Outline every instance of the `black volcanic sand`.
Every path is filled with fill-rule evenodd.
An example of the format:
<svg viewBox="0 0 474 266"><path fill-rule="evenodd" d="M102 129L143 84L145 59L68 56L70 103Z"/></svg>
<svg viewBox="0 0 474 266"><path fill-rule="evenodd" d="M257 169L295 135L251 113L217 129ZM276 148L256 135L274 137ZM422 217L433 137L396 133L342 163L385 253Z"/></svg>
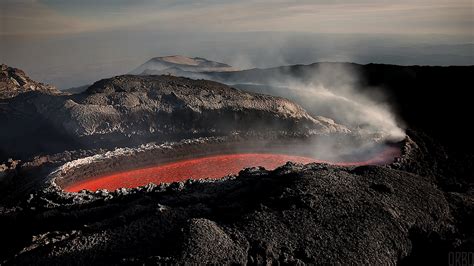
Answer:
<svg viewBox="0 0 474 266"><path fill-rule="evenodd" d="M394 164L383 166L340 167L321 164L298 165L288 164L273 171L255 168L243 171L235 178L229 177L219 181L190 181L157 186L152 185L134 189L124 189L109 193L105 191L73 193L65 193L56 187L50 187L29 196L17 206L0 208L1 260L8 264L138 264L198 262L203 263L308 263L375 264L447 261L449 251L472 249L472 226L474 205L471 192L456 192L446 190L441 178L425 171L431 166L433 171L440 172L443 167L437 154L425 152L433 148L428 140L415 134L416 143L408 139L403 149L403 155Z"/></svg>

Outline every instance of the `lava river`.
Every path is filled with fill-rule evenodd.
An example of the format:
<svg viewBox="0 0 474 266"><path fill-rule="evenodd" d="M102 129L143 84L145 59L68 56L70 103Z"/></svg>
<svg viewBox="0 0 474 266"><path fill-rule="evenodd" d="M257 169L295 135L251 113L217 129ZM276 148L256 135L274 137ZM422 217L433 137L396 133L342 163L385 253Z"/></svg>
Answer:
<svg viewBox="0 0 474 266"><path fill-rule="evenodd" d="M390 148L383 151L372 158L364 161L344 162L329 162L307 157L280 154L264 153L245 153L211 156L178 161L161 165L107 174L89 178L85 180L68 185L63 189L69 192L77 192L84 189L94 191L101 189L106 189L110 191L120 188L131 188L152 183L156 184L204 178L218 179L228 175L236 174L241 170L248 167L261 166L269 170L275 169L289 161L304 164L315 162L346 166L352 166L372 164L382 164L389 163L401 152L396 148Z"/></svg>

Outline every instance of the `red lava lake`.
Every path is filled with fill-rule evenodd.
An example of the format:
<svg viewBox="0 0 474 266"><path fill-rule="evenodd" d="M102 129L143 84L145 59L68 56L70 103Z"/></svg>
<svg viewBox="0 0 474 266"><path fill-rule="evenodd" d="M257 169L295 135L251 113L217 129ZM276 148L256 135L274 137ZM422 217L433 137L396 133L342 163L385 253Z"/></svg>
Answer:
<svg viewBox="0 0 474 266"><path fill-rule="evenodd" d="M131 188L146 185L150 183L156 184L183 181L190 179L199 179L203 178L218 179L231 174L236 174L241 170L248 167L261 166L269 170L271 170L283 165L288 161L305 164L314 162L329 163L336 165L352 166L372 164L383 164L391 162L400 153L399 149L391 149L389 148L371 159L363 161L347 162L331 162L323 161L308 157L280 154L254 153L231 154L212 156L190 159L159 165L143 168L111 173L93 177L66 186L64 190L70 192L77 192L84 189L94 191L102 189L106 189L110 191L120 188Z"/></svg>

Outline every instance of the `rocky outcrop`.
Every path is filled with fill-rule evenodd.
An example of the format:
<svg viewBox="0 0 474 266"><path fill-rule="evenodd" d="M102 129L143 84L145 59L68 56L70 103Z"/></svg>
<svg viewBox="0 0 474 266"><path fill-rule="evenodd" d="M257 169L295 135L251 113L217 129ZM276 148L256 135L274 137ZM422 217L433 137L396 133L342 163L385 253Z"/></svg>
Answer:
<svg viewBox="0 0 474 266"><path fill-rule="evenodd" d="M273 171L257 168L242 170L237 177L226 177L218 181L192 180L170 184L150 185L132 189L102 190L94 192L66 193L57 185L60 180L44 178L57 166L78 167L78 163L85 164L84 173L108 167L93 164L87 156L115 156L113 152L100 151L66 152L55 156L37 157L34 161L21 163L10 187L3 186L0 195L0 260L4 265L31 264L93 264L226 263L271 263L410 264L424 262L434 263L447 260L448 252L472 250L473 191L451 192L445 188L438 177L419 170L427 165L439 165L445 158L434 152L420 137L417 144L408 138L403 149L403 155L392 164L385 166L340 167L323 164L298 165L289 163ZM119 149L116 153L129 155L130 160L143 160L133 150ZM155 145L144 145L140 150L155 149ZM123 160L111 160L110 164L123 165ZM172 152L171 144L162 144L162 148ZM79 177L81 171L65 171ZM158 152L148 158L153 159L165 153ZM189 142L183 142L176 147L184 147ZM444 173L444 169L437 169L438 174ZM455 176L444 176L456 180Z"/></svg>
<svg viewBox="0 0 474 266"><path fill-rule="evenodd" d="M3 259L12 264L80 264L87 262L106 264L129 263L135 264L152 263L259 263L282 263L397 264L419 247L415 239L436 235L444 241L454 232L449 204L431 179L384 167L368 166L353 168L345 168L316 164L304 166L289 164L273 171L255 168L242 171L237 178L228 178L221 181L189 181L185 183L118 190L112 193L105 191L66 194L59 192L32 195L22 210L3 210L0 214L2 237L1 244L14 243L4 248Z"/></svg>
<svg viewBox="0 0 474 266"><path fill-rule="evenodd" d="M330 121L309 115L297 105L284 99L239 91L218 83L170 77L142 77L122 76L97 82L83 94L58 96L36 92L23 93L0 104L0 122L8 131L0 130L1 153L9 156L15 151L31 152L36 158L18 163L13 160L0 166L0 172L6 173L0 192L0 265L104 264L180 264L189 263L228 264L232 263L275 264L435 264L448 261L448 252L473 251L473 233L474 209L471 153L463 154L462 160L421 132L410 130L401 158L386 166L339 167L323 164L298 165L289 163L273 171L257 168L242 170L238 176L226 177L218 181L199 180L108 191L66 193L48 179L52 171L61 165L72 166L79 161L89 165L85 169L106 167L88 162L91 156L115 155L105 149L76 150L95 141L101 149L116 136L127 139L124 143L130 147L132 138L143 144L147 137L162 141L165 132L180 139L179 133L202 129L224 133L260 131L251 121L279 121L264 126L262 131L311 132L347 133L347 129ZM464 140L452 126L445 126L453 138ZM216 123L218 117L235 121L229 126ZM61 152L52 156L38 154L51 152L51 147L55 147ZM162 135L151 133L148 126L153 123L163 126L153 128ZM466 132L465 123L449 123ZM124 161L112 160L109 167L114 167ZM436 129L441 128L436 116ZM131 152L135 160L142 159ZM169 150L169 142L162 146ZM453 117L461 113L450 113Z"/></svg>
<svg viewBox="0 0 474 266"><path fill-rule="evenodd" d="M6 163L0 164L0 186L5 186L10 180L10 179L16 175L16 170L20 163L20 161L11 159L9 159Z"/></svg>
<svg viewBox="0 0 474 266"><path fill-rule="evenodd" d="M142 134L146 132L179 133L192 131L197 132L227 131L264 128L268 130L291 130L296 132L313 129L320 133L341 133L348 132L347 128L337 124L330 119L311 117L304 109L288 100L278 97L246 92L215 82L167 76L136 76L128 75L100 81L89 87L83 98L76 103L71 101L67 103L67 109L70 114L71 121L77 122L76 133L80 135L101 134L116 132L127 134ZM105 122L114 125L106 127ZM94 120L91 124L87 119Z"/></svg>
<svg viewBox="0 0 474 266"><path fill-rule="evenodd" d="M348 134L350 130L328 118L311 116L298 105L284 98L246 92L215 82L167 76L142 76L124 75L96 82L81 94L69 95L50 94L37 91L29 91L3 102L0 106L0 123L10 130L0 132L0 156L22 158L42 152L48 154L66 150L138 145L149 141L164 141L177 138L216 135L226 135L252 132L256 133L295 134Z"/></svg>
<svg viewBox="0 0 474 266"><path fill-rule="evenodd" d="M25 73L25 72L19 69L10 67L4 64L1 64L0 69L0 99L5 99L12 98L22 93L27 92L34 91L46 93L51 94L58 94L61 92L53 86L37 82L29 78Z"/></svg>

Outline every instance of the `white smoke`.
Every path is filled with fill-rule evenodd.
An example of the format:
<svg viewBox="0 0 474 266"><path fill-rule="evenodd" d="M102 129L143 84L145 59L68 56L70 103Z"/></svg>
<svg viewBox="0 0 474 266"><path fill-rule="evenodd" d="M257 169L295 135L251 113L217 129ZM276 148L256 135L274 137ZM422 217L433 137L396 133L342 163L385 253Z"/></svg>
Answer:
<svg viewBox="0 0 474 266"><path fill-rule="evenodd" d="M330 118L350 128L354 132L363 135L372 135L380 140L387 141L400 141L405 137L405 133L397 120L392 107L385 96L382 88L373 88L369 90L378 92L369 95L363 92L359 87L357 74L343 64L324 63L319 65L312 75L310 79L303 80L295 78L288 79L282 83L282 79L278 78L272 85L276 87L279 94L283 94L282 90L290 90L285 92L291 98L303 106L307 111L313 115L318 115Z"/></svg>

